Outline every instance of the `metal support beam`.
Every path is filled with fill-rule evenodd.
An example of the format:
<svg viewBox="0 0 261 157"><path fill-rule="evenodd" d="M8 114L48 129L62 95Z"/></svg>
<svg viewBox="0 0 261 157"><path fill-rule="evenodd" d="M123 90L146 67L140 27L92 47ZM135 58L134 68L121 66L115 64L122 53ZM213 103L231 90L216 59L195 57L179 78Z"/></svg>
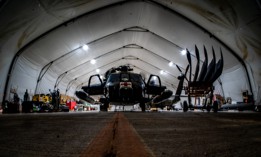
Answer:
<svg viewBox="0 0 261 157"><path fill-rule="evenodd" d="M68 84L66 88L65 95L66 95L68 90L70 89L72 85L77 79L76 77L75 79L71 80Z"/></svg>
<svg viewBox="0 0 261 157"><path fill-rule="evenodd" d="M58 77L54 86L54 91L56 89L61 81L66 75L68 72L67 70L66 72L65 72L58 76Z"/></svg>
<svg viewBox="0 0 261 157"><path fill-rule="evenodd" d="M51 62L49 63L42 68L40 72L38 77L36 86L34 94L36 94L38 89L39 84L43 77L49 69L53 63L54 62Z"/></svg>
<svg viewBox="0 0 261 157"><path fill-rule="evenodd" d="M182 50L183 50L183 48L175 43L161 36L156 33L138 26L132 26L134 27L130 27L111 33L106 35L91 41L85 44L89 45L104 39L110 37L119 33L126 32L132 32L147 33L151 33L153 35L170 43L176 47ZM75 50L81 49L82 46L80 46L68 52L53 60L49 63L43 67L41 71L43 71L44 67L45 67L51 63L54 63L55 62L75 52L77 51ZM125 48L142 48L148 51L150 51L149 50L135 44L129 44L124 47ZM101 55L97 57L95 58L97 59L104 56L105 55ZM156 54L156 53L152 53L157 56L163 58L162 56ZM36 87L38 87L38 85L41 80L39 81L37 81L37 83ZM112 52L117 50L117 49L110 52L106 52L108 53L112 53ZM37 93L37 89L36 88L35 93ZM44 74L48 71L49 67L45 73ZM42 78L44 75L41 76L41 77ZM194 55L191 56L195 57ZM53 64L49 65L51 66ZM60 74L63 75L63 74L64 73ZM121 49L120 47L119 49ZM79 66L81 66L80 64ZM68 69L67 71L69 71ZM59 75L58 77L60 77ZM39 75L40 77L40 74ZM57 80L56 81L57 83Z"/></svg>
<svg viewBox="0 0 261 157"><path fill-rule="evenodd" d="M71 71L76 69L77 68L78 68L90 62L92 60L88 60L74 67L59 75L57 79L56 78L56 82L55 86L58 86L61 81L63 77L61 76L64 76ZM122 48L126 48L126 46L132 45L134 44L129 44L125 46L123 46L121 47L105 53L94 58L92 59L96 59L94 60L101 58L112 54L119 50L124 49ZM58 79L60 79L59 83L58 80ZM58 85L57 83L58 81Z"/></svg>

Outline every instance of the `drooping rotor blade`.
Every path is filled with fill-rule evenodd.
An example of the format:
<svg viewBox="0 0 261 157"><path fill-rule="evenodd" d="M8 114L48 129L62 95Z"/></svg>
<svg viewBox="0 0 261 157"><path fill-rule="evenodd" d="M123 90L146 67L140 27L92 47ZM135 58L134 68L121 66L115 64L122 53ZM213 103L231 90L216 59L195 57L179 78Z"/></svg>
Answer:
<svg viewBox="0 0 261 157"><path fill-rule="evenodd" d="M188 96L188 104L190 108L192 104L191 103L192 99L191 101L191 97L189 93Z"/></svg>
<svg viewBox="0 0 261 157"><path fill-rule="evenodd" d="M213 52L212 50L213 56L213 57L207 69L207 72L205 76L203 81L205 82L209 82L211 77L212 77L213 73L215 70L216 62L215 53L213 47L212 48Z"/></svg>
<svg viewBox="0 0 261 157"><path fill-rule="evenodd" d="M159 103L169 98L173 95L173 92L170 90L166 90L164 91L159 95L155 96L152 100L152 103Z"/></svg>
<svg viewBox="0 0 261 157"><path fill-rule="evenodd" d="M186 78L188 70L190 67L190 65L187 65L186 70L184 75L186 80L188 81L187 76Z"/></svg>
<svg viewBox="0 0 261 157"><path fill-rule="evenodd" d="M93 104L95 100L91 97L87 95L88 94L82 91L76 91L75 94L78 98L82 100L92 104L92 102Z"/></svg>
<svg viewBox="0 0 261 157"><path fill-rule="evenodd" d="M175 97L172 102L172 104L177 103L179 100L180 102L180 96L182 92L183 88L184 79L186 78L185 74L182 74L182 75L178 77L179 81L179 82L178 86L176 90ZM189 65L188 66L189 68Z"/></svg>
<svg viewBox="0 0 261 157"><path fill-rule="evenodd" d="M211 74L212 74L210 77L208 81L210 81L212 77L214 77L215 74L217 69L216 68L217 63L216 62L216 57L215 52L213 46L212 49L213 57L214 61L215 65L214 64L213 70Z"/></svg>
<svg viewBox="0 0 261 157"><path fill-rule="evenodd" d="M189 61L190 68L189 81L191 81L192 71L191 57L191 55L189 51L187 50L189 49L186 49L187 53L186 52L188 63Z"/></svg>
<svg viewBox="0 0 261 157"><path fill-rule="evenodd" d="M182 73L182 71L180 67L176 64L177 69Z"/></svg>
<svg viewBox="0 0 261 157"><path fill-rule="evenodd" d="M202 82L207 71L208 63L208 57L207 52L205 46L204 47L204 53L205 59L201 68L200 74L198 78L198 81Z"/></svg>
<svg viewBox="0 0 261 157"><path fill-rule="evenodd" d="M199 51L196 45L195 46L195 51L197 62L195 72L195 74L193 79L194 83L197 79L199 71L200 63L200 58Z"/></svg>
<svg viewBox="0 0 261 157"><path fill-rule="evenodd" d="M223 69L223 64L224 64L222 51L220 48L220 54L221 58L219 60L216 65L215 73L211 79L210 80L211 83L214 83L222 73Z"/></svg>
<svg viewBox="0 0 261 157"><path fill-rule="evenodd" d="M175 98L172 100L172 104L174 104L178 102L179 100L180 102L180 96L182 92L183 88L184 80L185 78L188 82L188 79L186 77L188 70L190 66L188 64L187 66L184 74L181 75L177 78L180 80L175 94Z"/></svg>

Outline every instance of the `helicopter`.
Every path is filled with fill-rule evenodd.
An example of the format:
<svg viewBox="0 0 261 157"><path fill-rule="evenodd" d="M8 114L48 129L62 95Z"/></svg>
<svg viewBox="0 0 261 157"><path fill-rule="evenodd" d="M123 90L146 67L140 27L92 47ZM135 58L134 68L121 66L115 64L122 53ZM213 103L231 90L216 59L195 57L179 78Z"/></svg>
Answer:
<svg viewBox="0 0 261 157"><path fill-rule="evenodd" d="M91 96L96 95L101 95L99 102L102 103L101 110L107 111L109 104L118 105L131 105L138 104L143 112L146 110L145 104L151 101L157 95L157 101L161 101L170 98L174 92L167 90L166 86L162 85L160 77L157 75L150 74L147 84L140 74L134 73L132 68L128 65L123 65L116 68L112 68L106 71L103 81L98 73L89 77L88 86L82 86L82 91L76 91L76 96L82 100L83 100L93 104L94 100Z"/></svg>

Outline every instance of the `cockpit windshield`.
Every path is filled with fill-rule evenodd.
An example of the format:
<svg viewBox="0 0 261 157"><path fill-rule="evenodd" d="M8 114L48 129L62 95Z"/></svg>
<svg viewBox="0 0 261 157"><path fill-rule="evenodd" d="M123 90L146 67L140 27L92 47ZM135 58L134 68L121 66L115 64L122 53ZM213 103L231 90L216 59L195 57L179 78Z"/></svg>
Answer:
<svg viewBox="0 0 261 157"><path fill-rule="evenodd" d="M128 82L128 81L141 83L142 85L143 81L142 78L139 74L131 73L118 73L114 74L111 74L108 79L108 82L112 82L111 83L123 81L124 82Z"/></svg>

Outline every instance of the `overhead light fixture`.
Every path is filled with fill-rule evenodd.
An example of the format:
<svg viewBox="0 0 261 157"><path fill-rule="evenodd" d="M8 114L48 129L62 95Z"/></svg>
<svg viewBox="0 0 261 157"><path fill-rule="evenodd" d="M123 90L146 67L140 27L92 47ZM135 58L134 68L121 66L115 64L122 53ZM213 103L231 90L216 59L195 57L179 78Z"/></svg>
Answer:
<svg viewBox="0 0 261 157"><path fill-rule="evenodd" d="M96 62L95 58L94 60L93 58L90 62L91 64L95 64Z"/></svg>
<svg viewBox="0 0 261 157"><path fill-rule="evenodd" d="M89 46L85 44L85 45L82 46L82 49L86 51L89 49Z"/></svg>
<svg viewBox="0 0 261 157"><path fill-rule="evenodd" d="M100 71L100 69L96 69L96 72L99 73Z"/></svg>
<svg viewBox="0 0 261 157"><path fill-rule="evenodd" d="M181 51L181 54L184 55L186 54L186 50L185 49Z"/></svg>
<svg viewBox="0 0 261 157"><path fill-rule="evenodd" d="M161 75L164 75L165 73L164 69L163 71L162 69L160 72Z"/></svg>
<svg viewBox="0 0 261 157"><path fill-rule="evenodd" d="M171 67L172 65L173 67L173 62L171 60L168 65Z"/></svg>

